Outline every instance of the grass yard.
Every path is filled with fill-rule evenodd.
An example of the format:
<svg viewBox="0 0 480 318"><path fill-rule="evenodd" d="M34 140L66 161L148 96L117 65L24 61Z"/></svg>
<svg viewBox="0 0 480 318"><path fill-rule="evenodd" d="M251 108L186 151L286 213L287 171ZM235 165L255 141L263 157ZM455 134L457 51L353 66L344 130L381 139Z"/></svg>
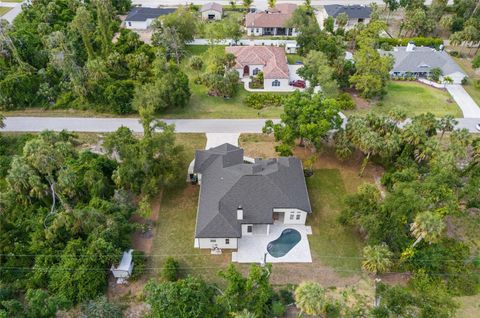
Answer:
<svg viewBox="0 0 480 318"><path fill-rule="evenodd" d="M9 7L0 7L0 16L2 16L8 12L13 8Z"/></svg>
<svg viewBox="0 0 480 318"><path fill-rule="evenodd" d="M448 92L438 89L416 82L390 81L387 85L387 93L384 99L370 107L355 110L355 112L363 113L370 110L381 113L387 113L394 109L400 109L406 112L408 117L410 117L424 113L430 112L439 117L451 114L456 117L463 117L462 112Z"/></svg>
<svg viewBox="0 0 480 318"><path fill-rule="evenodd" d="M297 61L299 61L303 63L304 59L303 57L297 54L287 54L287 58L288 64L296 64Z"/></svg>
<svg viewBox="0 0 480 318"><path fill-rule="evenodd" d="M468 85L464 85L463 87L477 104L480 108L480 88L478 88L474 87L470 82Z"/></svg>

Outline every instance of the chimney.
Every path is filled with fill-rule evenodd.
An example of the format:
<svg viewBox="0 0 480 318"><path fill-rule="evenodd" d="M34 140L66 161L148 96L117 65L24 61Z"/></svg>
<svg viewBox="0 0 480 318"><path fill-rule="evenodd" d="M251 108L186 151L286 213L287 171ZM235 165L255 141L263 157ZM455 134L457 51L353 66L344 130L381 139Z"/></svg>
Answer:
<svg viewBox="0 0 480 318"><path fill-rule="evenodd" d="M243 220L243 209L241 205L239 205L237 209L237 220Z"/></svg>
<svg viewBox="0 0 480 318"><path fill-rule="evenodd" d="M413 52L416 46L415 45L412 41L410 41L407 46L406 51L407 52Z"/></svg>

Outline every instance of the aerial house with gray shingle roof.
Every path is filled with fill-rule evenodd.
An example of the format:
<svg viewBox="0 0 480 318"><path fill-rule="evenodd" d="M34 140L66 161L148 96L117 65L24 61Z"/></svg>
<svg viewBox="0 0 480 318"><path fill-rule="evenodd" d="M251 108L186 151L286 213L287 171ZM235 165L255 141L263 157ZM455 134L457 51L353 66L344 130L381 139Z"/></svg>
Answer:
<svg viewBox="0 0 480 318"><path fill-rule="evenodd" d="M380 50L380 55L391 55L394 59L394 64L393 68L390 72L391 76L396 77L412 77L429 78L432 69L437 68L441 69L443 74L440 78L440 80L448 76L456 84L460 84L467 75L463 70L453 59L448 53L443 50L438 50L428 47L417 47L411 42L405 47L394 47L392 51L386 51Z"/></svg>
<svg viewBox="0 0 480 318"><path fill-rule="evenodd" d="M321 29L324 27L324 22L331 16L334 20L334 28L336 29L338 25L336 20L339 14L346 14L348 17L348 22L344 28L347 30L352 29L356 25L360 23L368 24L369 23L372 10L369 6L361 5L346 5L335 4L331 5L324 5L323 8L317 11L316 16L317 20Z"/></svg>
<svg viewBox="0 0 480 318"><path fill-rule="evenodd" d="M195 155L194 172L197 176L200 184L200 189L195 234L195 247L205 249L237 249L243 237L248 236L249 240L256 235L266 236L277 226L292 226L305 224L307 214L311 213L311 209L301 161L294 157L283 157L264 160L256 158L254 163L245 162L243 149L229 144L224 144L207 150L198 150Z"/></svg>
<svg viewBox="0 0 480 318"><path fill-rule="evenodd" d="M154 20L161 16L166 15L173 13L177 9L173 8L161 8L139 7L133 7L130 11L125 19L124 24L127 29L146 30L151 24Z"/></svg>

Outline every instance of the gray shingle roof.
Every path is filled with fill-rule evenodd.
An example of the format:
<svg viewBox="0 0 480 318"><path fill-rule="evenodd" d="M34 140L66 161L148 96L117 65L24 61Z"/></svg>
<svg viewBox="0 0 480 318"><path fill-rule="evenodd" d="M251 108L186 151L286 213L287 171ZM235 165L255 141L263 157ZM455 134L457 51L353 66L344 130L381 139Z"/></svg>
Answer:
<svg viewBox="0 0 480 318"><path fill-rule="evenodd" d="M273 223L273 208L296 208L310 213L311 209L303 171L301 161L293 157L285 157L265 160L257 159L254 164L243 162L243 149L228 144L224 144L215 148L196 151L194 173L202 173L200 195L197 216L196 237L212 238L219 237L241 237L241 224L264 224ZM240 205L243 209L244 220L237 220L236 212Z"/></svg>
<svg viewBox="0 0 480 318"><path fill-rule="evenodd" d="M346 13L350 18L359 19L365 19L370 17L372 11L370 7L361 5L347 5L347 6L335 4L336 5L323 5L328 15L335 18L341 13Z"/></svg>
<svg viewBox="0 0 480 318"><path fill-rule="evenodd" d="M134 7L136 8L132 8L125 20L126 21L145 21L148 19L154 19L160 16L165 15L172 13L177 9L173 8L159 8L139 7Z"/></svg>
<svg viewBox="0 0 480 318"><path fill-rule="evenodd" d="M397 47L392 51L379 51L383 55L392 55L396 61L391 72L429 72L433 68L441 68L444 75L452 74L458 72L465 74L465 73L457 63L444 51L440 51L427 47L416 47L411 51L407 51L405 47Z"/></svg>
<svg viewBox="0 0 480 318"><path fill-rule="evenodd" d="M214 2L210 2L205 4L200 8L200 12L208 11L209 10L213 10L222 13L223 11L223 9L222 5L219 4Z"/></svg>

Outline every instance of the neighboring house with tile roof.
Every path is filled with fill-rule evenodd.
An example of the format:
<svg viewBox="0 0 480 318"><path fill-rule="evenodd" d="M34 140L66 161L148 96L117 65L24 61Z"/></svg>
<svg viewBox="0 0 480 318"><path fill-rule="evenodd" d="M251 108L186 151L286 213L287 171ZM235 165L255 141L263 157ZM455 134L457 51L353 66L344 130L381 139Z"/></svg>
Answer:
<svg viewBox="0 0 480 318"><path fill-rule="evenodd" d="M391 55L395 61L394 66L390 73L393 76L403 77L406 76L410 76L426 78L430 76L431 69L440 68L443 73L442 79L447 76L451 78L455 84L460 84L467 75L448 53L443 50L438 50L428 47L416 47L413 43L409 43L407 47L396 47L391 51L379 51L381 55Z"/></svg>
<svg viewBox="0 0 480 318"><path fill-rule="evenodd" d="M161 16L173 13L177 9L173 8L161 8L139 7L135 7L130 10L125 20L124 24L127 29L133 29L146 30L151 24L155 19Z"/></svg>
<svg viewBox="0 0 480 318"><path fill-rule="evenodd" d="M263 71L264 79L264 90L281 90L289 87L289 70L286 56L284 48L272 46L231 46L226 48L226 52L234 54L236 58L236 63L235 68L239 74L240 78L254 76Z"/></svg>
<svg viewBox="0 0 480 318"><path fill-rule="evenodd" d="M287 3L277 4L275 8L262 11L250 12L245 16L245 26L247 31L247 35L252 36L296 36L297 32L295 28L289 27L287 22L289 21L297 7L296 4Z"/></svg>
<svg viewBox="0 0 480 318"><path fill-rule="evenodd" d="M283 224L299 224L304 225L307 217L311 210L302 164L300 160L294 157L283 157L264 160L256 158L254 163L245 163L243 149L229 144L224 144L207 150L197 150L195 157L194 172L197 176L200 184L200 192L198 204L194 246L198 248L213 249L237 249L239 240L246 235L269 235L271 226L275 226L274 221Z"/></svg>
<svg viewBox="0 0 480 318"><path fill-rule="evenodd" d="M345 27L346 30L352 29L356 25L360 23L368 24L370 22L370 18L372 10L369 6L361 5L341 5L335 4L333 5L325 5L317 11L316 16L319 25L323 30L325 19L326 21L328 17L332 17L334 20L334 28L336 29L338 26L336 19L338 15L342 13L346 13L349 19Z"/></svg>
<svg viewBox="0 0 480 318"><path fill-rule="evenodd" d="M223 15L223 9L222 5L219 4L214 2L211 2L204 4L200 9L201 16L203 20L218 20L222 19Z"/></svg>

